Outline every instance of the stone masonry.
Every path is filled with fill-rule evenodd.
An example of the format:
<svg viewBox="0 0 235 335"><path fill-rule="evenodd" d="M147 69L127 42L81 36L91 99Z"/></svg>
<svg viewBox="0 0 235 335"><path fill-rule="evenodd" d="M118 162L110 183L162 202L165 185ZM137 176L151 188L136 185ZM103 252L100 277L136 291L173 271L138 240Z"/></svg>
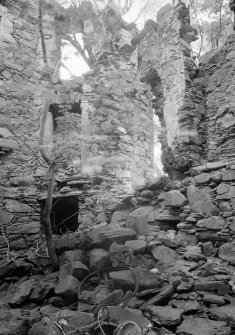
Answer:
<svg viewBox="0 0 235 335"><path fill-rule="evenodd" d="M1 215L2 235L0 241L4 247L8 241L11 249L25 249L39 238L41 233L40 220L43 202L46 197L48 167L42 164L37 145L40 118L47 98L52 99L46 126L47 146L61 161L56 177L54 200L74 196L79 204L78 223L89 230L97 224L107 222L124 223L128 217L144 217L150 224L158 226L160 230L169 230L189 244L212 242L212 247L216 250L233 240L234 201L233 124L232 104L233 100L233 56L234 37L230 35L224 47L204 57L202 65L198 69L191 55L190 42L195 39L195 31L191 28L188 8L181 3L174 8L168 4L159 11L157 23L149 20L143 31L138 33L133 25L126 25L114 10L106 9L102 23L105 34L97 44L90 28L93 24L93 31L100 31L100 21L85 16L84 35L93 62L91 71L82 80L76 79L70 82L62 83L56 78L53 84L49 83L48 71L56 70L59 39L53 25L52 12L43 9L46 23L43 27L47 45L49 68L45 67L42 61L41 41L38 26L38 7L31 5L28 10L31 16L19 16L14 7L0 6L2 15L1 62L0 116L1 174ZM169 181L153 181L153 111L159 116L162 126L163 162L165 171L169 173ZM115 29L109 22L116 22Z"/></svg>

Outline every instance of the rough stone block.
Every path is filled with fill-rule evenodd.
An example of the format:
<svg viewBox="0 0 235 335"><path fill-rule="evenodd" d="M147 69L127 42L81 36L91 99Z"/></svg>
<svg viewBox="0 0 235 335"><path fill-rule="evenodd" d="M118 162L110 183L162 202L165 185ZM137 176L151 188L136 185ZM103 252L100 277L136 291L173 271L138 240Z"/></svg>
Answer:
<svg viewBox="0 0 235 335"><path fill-rule="evenodd" d="M187 244L187 245L196 246L198 242L197 238L195 236L184 231L179 231L178 236L181 240Z"/></svg>
<svg viewBox="0 0 235 335"><path fill-rule="evenodd" d="M183 315L184 311L183 309L174 308L167 306L162 307L160 306L150 306L152 305L148 306L148 310L151 311L151 312L153 316L153 321L154 321L163 326L174 326L179 324Z"/></svg>
<svg viewBox="0 0 235 335"><path fill-rule="evenodd" d="M205 242L208 241L215 241L226 242L230 240L230 234L228 235L223 235L218 233L220 232L209 230L205 231L197 232L195 235L199 241Z"/></svg>
<svg viewBox="0 0 235 335"><path fill-rule="evenodd" d="M3 138L8 138L13 136L13 134L6 128L0 127L0 137Z"/></svg>
<svg viewBox="0 0 235 335"><path fill-rule="evenodd" d="M150 228L148 224L148 222L146 216L132 216L132 213L126 220L126 227L132 229L139 235L144 235L150 232Z"/></svg>
<svg viewBox="0 0 235 335"><path fill-rule="evenodd" d="M123 244L124 243L128 240L130 240L135 239L137 234L134 230L128 228L124 228L113 225L109 225L107 226L95 229L90 233L90 236L92 243L93 246L103 248L107 250L112 243L114 242Z"/></svg>
<svg viewBox="0 0 235 335"><path fill-rule="evenodd" d="M30 213L34 212L33 208L23 203L21 203L15 200L7 199L5 202L5 207L7 211L14 213Z"/></svg>
<svg viewBox="0 0 235 335"><path fill-rule="evenodd" d="M235 180L235 170L225 170L227 171L223 172L222 176L222 180L225 181L231 181Z"/></svg>
<svg viewBox="0 0 235 335"><path fill-rule="evenodd" d="M27 234L35 234L40 232L40 222L38 221L33 221L29 222L21 222L12 224L8 226L7 226L6 230L8 235L14 234L18 235Z"/></svg>
<svg viewBox="0 0 235 335"><path fill-rule="evenodd" d="M55 240L55 248L59 256L60 255L63 253L63 252L76 249L80 249L78 248L81 247L81 243L79 239L72 237L64 237L56 239Z"/></svg>
<svg viewBox="0 0 235 335"><path fill-rule="evenodd" d="M228 322L230 326L235 327L235 304L233 303L230 304L225 306L217 307L213 307L209 309L209 311L211 314L216 320ZM223 297L219 297L220 299L222 298L223 300Z"/></svg>
<svg viewBox="0 0 235 335"><path fill-rule="evenodd" d="M134 279L130 271L131 270L122 270L124 271L119 271L111 272L110 274L110 278L114 283L115 287L125 290L133 290L135 286L134 283ZM145 270L140 267L136 267L135 270L139 280L140 290L150 289L152 288L156 288L160 286L160 282L157 276L153 274L149 271Z"/></svg>
<svg viewBox="0 0 235 335"><path fill-rule="evenodd" d="M199 220L196 225L197 227L202 228L208 229L211 230L220 230L226 227L226 222L222 217L218 216L213 216L202 220Z"/></svg>
<svg viewBox="0 0 235 335"><path fill-rule="evenodd" d="M83 263L84 259L85 256L83 251L78 249L79 250L70 250L66 251L61 255L59 256L59 260L60 266L64 265L65 264L77 261L79 261Z"/></svg>
<svg viewBox="0 0 235 335"><path fill-rule="evenodd" d="M28 335L61 335L61 331L60 330L56 325L54 321L47 317L43 317L41 321L34 324L32 327L29 331ZM19 335L18 333L15 335Z"/></svg>
<svg viewBox="0 0 235 335"><path fill-rule="evenodd" d="M155 260L157 260L157 266L160 268L165 269L172 265L178 257L178 255L176 251L166 246L158 246L153 248L151 251L151 252Z"/></svg>
<svg viewBox="0 0 235 335"><path fill-rule="evenodd" d="M94 271L101 270L101 269L109 267L111 264L109 254L109 252L103 249L100 249L96 248L98 249L93 249L90 254L90 258L89 267L91 271Z"/></svg>
<svg viewBox="0 0 235 335"><path fill-rule="evenodd" d="M71 275L69 275L59 282L55 289L55 294L63 298L65 302L69 304L77 301L77 292L80 282L76 278Z"/></svg>
<svg viewBox="0 0 235 335"><path fill-rule="evenodd" d="M11 213L5 211L1 211L0 214L0 221L3 226L7 226L9 223L10 225L10 223L14 217L15 216Z"/></svg>
<svg viewBox="0 0 235 335"><path fill-rule="evenodd" d="M219 305L224 305L225 303L225 299L222 297L217 295L211 294L204 294L203 298L205 302L208 302L212 304L215 304L221 306Z"/></svg>
<svg viewBox="0 0 235 335"><path fill-rule="evenodd" d="M116 224L120 225L125 224L126 220L126 219L129 215L129 211L121 210L123 211L117 211L112 215L111 224Z"/></svg>
<svg viewBox="0 0 235 335"><path fill-rule="evenodd" d="M164 200L165 205L171 207L182 207L187 203L187 199L186 198L182 193L177 190L173 190L165 193L161 193L158 198L159 201Z"/></svg>
<svg viewBox="0 0 235 335"><path fill-rule="evenodd" d="M135 254L144 253L146 249L147 246L147 242L143 240L135 240L131 241L132 240L125 242L125 246L129 247L129 248L133 249L134 253Z"/></svg>
<svg viewBox="0 0 235 335"><path fill-rule="evenodd" d="M196 291L214 292L218 294L219 295L226 295L230 290L230 286L226 283L222 281L211 281L204 279L200 279L202 280L199 280L194 283L194 287L193 290Z"/></svg>
<svg viewBox="0 0 235 335"><path fill-rule="evenodd" d="M233 262L235 261L235 244L230 242L222 245L219 249L218 257L226 261Z"/></svg>
<svg viewBox="0 0 235 335"><path fill-rule="evenodd" d="M84 279L89 273L89 271L88 267L81 262L80 261L76 261L74 262L68 263L63 265L60 267L59 278L60 281L67 277L69 275L71 275L77 279L80 280Z"/></svg>
<svg viewBox="0 0 235 335"><path fill-rule="evenodd" d="M22 317L12 316L13 317L7 320L2 318L1 317L0 324L0 334L3 335L27 335L28 333L28 326L27 321L26 319ZM39 334L42 335L44 334Z"/></svg>
<svg viewBox="0 0 235 335"><path fill-rule="evenodd" d="M17 289L13 297L9 302L10 306L14 307L18 307L22 305L28 298L33 288L35 281L34 279L30 279L20 284L20 285Z"/></svg>
<svg viewBox="0 0 235 335"><path fill-rule="evenodd" d="M197 175L194 179L197 184L205 184L210 182L211 178L211 174L207 173L205 173Z"/></svg>
<svg viewBox="0 0 235 335"><path fill-rule="evenodd" d="M85 327L93 323L95 318L94 319L94 314L77 311L66 310L62 310L54 314L55 318L58 319L63 319L67 321L67 323L64 327L64 330L66 334L67 334L74 331L74 329L78 329L84 327Z"/></svg>
<svg viewBox="0 0 235 335"><path fill-rule="evenodd" d="M17 142L11 139L6 139L0 138L0 148L11 150L18 150L19 148L19 146Z"/></svg>
<svg viewBox="0 0 235 335"><path fill-rule="evenodd" d="M227 335L231 334L231 328L226 326L228 325L225 322L215 321L203 318L186 318L182 323L177 329L176 334L179 335L196 335L200 334L207 335Z"/></svg>
<svg viewBox="0 0 235 335"><path fill-rule="evenodd" d="M189 202L189 204L193 212L198 213L210 215L216 214L218 213L218 209L212 202L212 200L210 196L206 192L201 189L199 189L193 185L189 185L187 191L187 195Z"/></svg>
<svg viewBox="0 0 235 335"><path fill-rule="evenodd" d="M215 251L215 250L211 241L209 241L204 243L203 243L202 247L202 251L203 255L207 256L205 257L210 257Z"/></svg>
<svg viewBox="0 0 235 335"><path fill-rule="evenodd" d="M128 267L132 267L134 263L134 261L133 250L130 248L124 245L121 245L114 242L110 247L109 249L109 253L112 266L115 267L121 267L123 266Z"/></svg>

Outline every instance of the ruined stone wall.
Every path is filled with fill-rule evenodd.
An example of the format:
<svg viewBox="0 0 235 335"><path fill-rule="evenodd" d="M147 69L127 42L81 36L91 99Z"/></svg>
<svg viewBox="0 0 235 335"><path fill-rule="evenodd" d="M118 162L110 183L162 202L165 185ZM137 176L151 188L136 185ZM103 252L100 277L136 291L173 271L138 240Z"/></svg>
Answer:
<svg viewBox="0 0 235 335"><path fill-rule="evenodd" d="M202 57L202 61L196 74L193 79L194 98L198 97L197 108L201 115L201 121L199 125L199 129L204 139L202 146L203 150L201 157L203 164L194 167L187 173L188 177L182 180L181 187L181 192L188 198L188 204L182 208L181 221L177 226L180 236L188 243L194 245L200 242L203 252L206 256L217 255L222 259L233 264L234 242L234 201L235 197L234 190L234 184L235 178L234 171L234 115L233 111L234 91L234 33L228 36L225 45L206 54Z"/></svg>
<svg viewBox="0 0 235 335"><path fill-rule="evenodd" d="M63 175L65 186L62 192L69 196L74 190L70 183L71 174L89 177L90 180L100 179L96 188L100 193L100 204L97 203L97 208L103 205L108 214L128 195L132 195L136 187L143 185L153 179L153 140L154 134L153 113L150 104L150 94L148 86L135 79L135 74L131 67L122 71L114 70L111 64L99 71L95 71L86 75L85 83L79 89L82 93L76 93L76 84L65 95L66 89L61 87L56 99L57 112L52 113L57 125L54 135L54 152L60 160L60 168L58 174ZM81 114L72 111L77 105L81 100ZM119 66L124 66L120 61Z"/></svg>
<svg viewBox="0 0 235 335"><path fill-rule="evenodd" d="M208 257L218 251L222 259L233 262L232 256L233 244L231 242L235 239L234 230L234 179L235 181L234 165L226 163L222 162L212 162L202 166L199 166L192 170L192 177L188 177L182 181L182 187L181 191L185 193L189 202L183 209L183 213L181 215L182 221L178 226L182 237L191 244L202 242L202 247L206 250Z"/></svg>
<svg viewBox="0 0 235 335"><path fill-rule="evenodd" d="M203 151L202 146L202 137L200 133L200 125L203 107L202 94L199 89L194 87L193 78L195 77L196 65L191 55L191 51L190 42L196 39L194 30L190 25L189 11L184 4L180 4L176 9L169 5L164 6L158 13L157 23L151 22L146 22L145 28L134 41L139 44L140 69L143 76L143 80L147 82L151 85L153 94L155 95L154 104L159 106L159 99L163 107L156 111L160 118L165 135L162 136L163 152L163 162L165 166L165 171L173 173L172 170L177 170L183 172L188 170L192 165L196 165L200 163ZM154 76L158 84L154 85Z"/></svg>
<svg viewBox="0 0 235 335"><path fill-rule="evenodd" d="M93 96L88 98L94 107L88 111L88 118L90 123L91 135L90 144L87 149L88 160L85 164L84 168L88 170L96 165L101 176L114 187L113 192L113 196L115 196L115 184L120 194L131 193L137 185L143 185L153 177L153 114L150 104L148 86L135 79L135 74L130 67L122 70L123 63L118 61L115 71L111 64L101 71L95 77L91 76L88 79Z"/></svg>
<svg viewBox="0 0 235 335"><path fill-rule="evenodd" d="M180 243L196 246L198 243L205 255L209 256L219 254L220 258L232 262L234 231L234 157L233 110L234 74L233 57L234 35L228 38L225 46L205 56L199 69L191 56L190 39L190 27L187 22L187 16L179 10L173 10L172 6L167 6L159 12L158 22L148 21L143 31L133 40L134 44L138 44L140 60L139 64L143 80L150 85L154 96L153 106L162 123L163 131L162 135L164 164L165 171L169 172L171 178L179 177L182 182L171 181L168 186L159 181L144 188L139 188L132 200L135 208L117 212L113 217L113 222L123 222L127 223L129 216L138 217L143 223L145 217L150 225L159 226L159 230L173 230L175 235L172 239ZM176 175L176 171L186 172L189 177L183 179L184 174ZM173 44L171 39L173 35Z"/></svg>
<svg viewBox="0 0 235 335"><path fill-rule="evenodd" d="M40 157L37 147L40 120L47 96L46 92L54 92L51 96L53 103L49 112L46 132L48 149L53 151L59 161L54 196L54 200L74 195L79 204L78 223L85 229L90 229L96 224L110 222L113 211L123 210L122 217L136 210L142 218L147 216L150 223L166 230L173 230L185 243L192 244L212 242L211 248L217 248L234 238L234 169L231 163L233 158L233 53L234 39L230 37L225 47L208 56L201 67L197 68L191 55L190 43L194 32L189 24L187 8L183 5L175 9L168 5L158 13L158 22L148 21L143 31L133 38L135 30L121 26L119 32L108 31L109 43L99 41L98 45L94 45L94 66L92 71L86 75L83 82L59 83L49 86L48 75L43 67L40 34L37 28L38 7L31 7L31 19L18 16L12 9L1 6L4 33L1 38L2 50L0 101L2 107L0 112L1 178L1 222L5 236L0 239L3 246L8 238L12 249L26 248L39 237L41 208L46 196L48 167L39 164ZM190 176L181 182L153 183L153 166L154 124L152 106L162 122L163 163L171 178L187 172ZM56 68L55 52L57 43L52 22L48 19L44 28L50 68ZM208 167L207 161L214 163Z"/></svg>
<svg viewBox="0 0 235 335"><path fill-rule="evenodd" d="M53 103L49 111L46 128L47 149L53 153L59 161L54 195L55 199L70 196L77 197L79 204L78 222L86 227L109 220L107 216L121 201L128 194L132 194L136 185L143 185L153 177L153 114L150 104L149 88L137 79L132 67L117 59L113 63L105 60L105 64L99 65L94 72L88 75L83 85L66 87L59 83L49 86L50 75L56 66L56 58L57 44L50 12L44 12L43 21L43 31L46 45L48 66L44 68L40 32L38 26L38 3L29 8L33 13L22 18L15 9L1 6L3 16L6 41L1 41L3 58L1 77L3 85L1 91L2 116L1 149L3 155L1 159L1 214L2 232L1 243L5 246L8 239L11 249L21 249L29 247L40 235L40 218L48 181L48 167L42 162L37 145L40 120L47 98L51 99ZM82 112L77 113L76 107L81 102ZM125 47L125 39L120 42ZM7 114L9 119L4 118ZM90 186L93 181L94 187Z"/></svg>
<svg viewBox="0 0 235 335"><path fill-rule="evenodd" d="M234 78L235 46L234 35L231 35L227 40L225 46L215 50L203 57L203 62L201 66L201 81L205 80L206 112L206 120L205 120L207 132L206 151L206 160L213 161L222 160L228 163L235 158L234 140L234 124L235 120L234 113L234 87L235 83Z"/></svg>
<svg viewBox="0 0 235 335"><path fill-rule="evenodd" d="M130 44L136 30L122 26L121 19L117 13L108 7L104 17L107 22L103 22L103 34L96 39L96 32L101 28L99 23L93 20L93 16L84 18L84 37L87 43L88 35L92 43L92 57L94 61L92 71L85 75L85 79L80 89L81 94L73 97L70 91L70 99L81 100L82 111L81 116L81 134L78 128L74 136L81 139L81 172L87 174L92 178L98 175L102 182L100 186L102 195L100 201L108 212L118 204L128 194L133 194L135 187L150 181L153 177L153 146L154 130L153 113L150 101L150 91L147 85L141 82L134 68L129 62L131 53L135 48ZM113 25L109 26L109 22L117 22L117 27L113 30ZM74 86L74 91L78 90ZM74 151L72 155L77 155Z"/></svg>
<svg viewBox="0 0 235 335"><path fill-rule="evenodd" d="M27 1L27 8L21 6L21 1L10 7L0 5L1 27L0 45L1 49L0 54L1 58L0 65L0 102L1 106L0 117L0 145L1 149L0 172L1 184L0 188L1 232L5 234L7 239L9 238L10 246L17 249L25 248L39 236L40 226L40 208L37 201L38 193L36 172L40 165L40 158L37 147L38 134L41 114L45 103L45 94L48 90L48 77L43 68L40 33L38 27L38 1ZM50 40L53 36L47 34L47 29L45 29L46 39ZM5 244L5 239L1 236L1 243ZM50 50L47 56L51 59Z"/></svg>

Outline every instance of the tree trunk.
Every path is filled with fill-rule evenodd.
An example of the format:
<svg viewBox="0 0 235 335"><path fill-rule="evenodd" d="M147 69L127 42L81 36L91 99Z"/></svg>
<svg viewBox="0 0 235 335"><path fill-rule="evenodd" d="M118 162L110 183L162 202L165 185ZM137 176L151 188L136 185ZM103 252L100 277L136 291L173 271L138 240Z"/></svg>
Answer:
<svg viewBox="0 0 235 335"><path fill-rule="evenodd" d="M58 259L55 249L54 244L51 227L51 221L50 217L52 205L54 187L55 179L56 163L57 162L53 161L50 166L49 179L46 202L43 214L43 220L45 227L45 236L46 236L48 252L51 260L52 266L54 270L58 270L59 266Z"/></svg>
<svg viewBox="0 0 235 335"><path fill-rule="evenodd" d="M47 117L50 105L50 101L47 101L46 105L43 112L40 129L38 142L41 155L46 163L50 165L49 180L46 203L45 208L43 214L43 222L45 225L45 234L47 242L47 246L52 265L54 270L56 270L59 268L58 257L57 257L54 245L51 228L51 223L50 216L52 204L54 185L55 177L56 163L48 153L45 149L44 140L45 130Z"/></svg>
<svg viewBox="0 0 235 335"><path fill-rule="evenodd" d="M39 14L39 29L41 37L42 50L43 56L43 60L45 65L48 65L48 62L46 48L44 34L43 30L42 17L42 0L39 0L38 6Z"/></svg>
<svg viewBox="0 0 235 335"><path fill-rule="evenodd" d="M50 216L52 205L54 186L55 179L56 163L51 156L45 148L44 140L46 123L47 118L49 109L51 104L51 100L47 100L46 105L43 112L42 117L39 133L38 144L40 153L45 162L50 165L49 176L49 181L48 186L47 197L45 207L43 214L43 221L45 228L45 234L49 256L51 260L52 266L54 270L58 270L59 266L58 258L55 250L53 238L51 228L51 221ZM42 7L43 1L39 0L38 6L39 14L39 29L41 37L43 60L45 65L48 65L48 61L47 56L46 47L43 29ZM56 68L55 71L56 74Z"/></svg>

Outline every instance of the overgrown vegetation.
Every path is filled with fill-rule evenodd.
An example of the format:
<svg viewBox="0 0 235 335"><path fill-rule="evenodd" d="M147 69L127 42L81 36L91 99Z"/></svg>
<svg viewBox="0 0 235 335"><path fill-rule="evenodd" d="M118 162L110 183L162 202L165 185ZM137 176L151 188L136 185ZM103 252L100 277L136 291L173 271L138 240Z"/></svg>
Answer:
<svg viewBox="0 0 235 335"><path fill-rule="evenodd" d="M191 13L192 25L197 29L199 36L199 40L194 46L194 50L196 53L199 60L202 54L220 46L223 44L229 28L231 28L232 18L232 14L229 7L229 2L226 0L190 0Z"/></svg>

